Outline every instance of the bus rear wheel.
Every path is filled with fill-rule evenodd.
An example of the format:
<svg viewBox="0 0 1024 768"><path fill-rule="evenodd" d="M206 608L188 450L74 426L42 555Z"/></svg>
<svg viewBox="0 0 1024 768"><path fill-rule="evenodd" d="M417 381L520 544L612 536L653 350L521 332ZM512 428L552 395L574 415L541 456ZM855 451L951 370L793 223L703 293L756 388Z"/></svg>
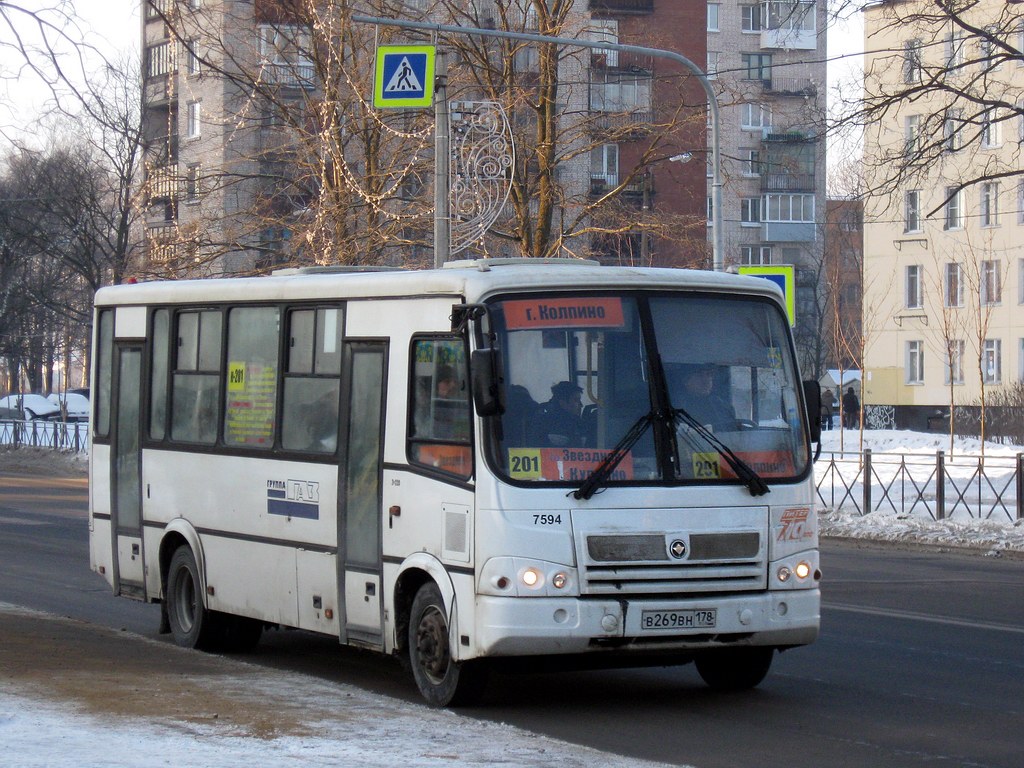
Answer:
<svg viewBox="0 0 1024 768"><path fill-rule="evenodd" d="M201 591L201 582L195 558L189 546L180 546L172 555L168 572L166 590L167 614L172 635L178 646L203 650L214 650L221 633L215 614L204 607Z"/></svg>
<svg viewBox="0 0 1024 768"><path fill-rule="evenodd" d="M710 651L697 656L695 663L698 672L706 684L714 690L727 692L747 690L755 687L762 682L769 670L772 662L774 649L770 647L745 647Z"/></svg>
<svg viewBox="0 0 1024 768"><path fill-rule="evenodd" d="M450 629L442 595L435 583L429 582L418 589L412 604L408 632L408 647L410 664L415 681L421 693L430 704L438 707L471 705L476 702L483 692L486 682L486 672L481 661L456 663L452 658L450 643Z"/></svg>

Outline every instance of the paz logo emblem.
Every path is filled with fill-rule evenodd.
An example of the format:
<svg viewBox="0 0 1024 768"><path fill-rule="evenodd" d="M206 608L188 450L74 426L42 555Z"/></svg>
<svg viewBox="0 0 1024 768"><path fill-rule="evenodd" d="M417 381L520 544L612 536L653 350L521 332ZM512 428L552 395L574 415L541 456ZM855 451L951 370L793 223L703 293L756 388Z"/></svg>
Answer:
<svg viewBox="0 0 1024 768"><path fill-rule="evenodd" d="M681 559L686 555L687 549L686 544L683 540L677 539L672 541L669 547L669 552L671 556L677 559Z"/></svg>

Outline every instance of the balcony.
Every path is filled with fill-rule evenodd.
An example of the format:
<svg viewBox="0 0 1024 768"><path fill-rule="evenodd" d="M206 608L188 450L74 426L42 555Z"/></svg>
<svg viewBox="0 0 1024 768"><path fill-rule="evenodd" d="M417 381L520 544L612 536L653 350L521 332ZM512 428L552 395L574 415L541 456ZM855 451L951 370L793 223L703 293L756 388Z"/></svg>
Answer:
<svg viewBox="0 0 1024 768"><path fill-rule="evenodd" d="M593 12L615 15L624 14L648 14L654 12L654 0L590 0L589 5L589 10Z"/></svg>
<svg viewBox="0 0 1024 768"><path fill-rule="evenodd" d="M315 70L312 63L302 63L298 64L265 62L262 67L262 77L263 81L270 84L293 88L300 88L304 90L313 90L317 86L314 78Z"/></svg>
<svg viewBox="0 0 1024 768"><path fill-rule="evenodd" d="M773 75L770 79L764 81L763 85L766 92L782 96L813 97L817 95L817 86L810 78L777 77Z"/></svg>
<svg viewBox="0 0 1024 768"><path fill-rule="evenodd" d="M813 193L815 189L815 174L804 173L771 172L767 173L761 172L760 179L762 192L788 192Z"/></svg>
<svg viewBox="0 0 1024 768"><path fill-rule="evenodd" d="M150 168L147 178L147 186L150 200L173 200L178 197L180 182L176 166L170 165Z"/></svg>
<svg viewBox="0 0 1024 768"><path fill-rule="evenodd" d="M652 73L654 68L654 60L652 56L646 56L632 53L594 49L591 54L591 69L596 70L612 71L621 73L644 74L648 75Z"/></svg>

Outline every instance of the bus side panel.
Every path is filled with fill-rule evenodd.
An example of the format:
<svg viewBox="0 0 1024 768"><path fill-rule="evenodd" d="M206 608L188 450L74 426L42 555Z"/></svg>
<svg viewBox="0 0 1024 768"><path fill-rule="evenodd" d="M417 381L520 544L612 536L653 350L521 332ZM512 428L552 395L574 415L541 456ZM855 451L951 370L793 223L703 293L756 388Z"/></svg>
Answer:
<svg viewBox="0 0 1024 768"><path fill-rule="evenodd" d="M90 518L89 522L90 538L90 568L97 573L102 566L104 579L112 586L114 573L112 546L110 494L110 474L102 469L109 467L110 455L110 445L93 443L91 447L90 456L90 466L100 471L90 471L89 493L90 497Z"/></svg>
<svg viewBox="0 0 1024 768"><path fill-rule="evenodd" d="M337 622L324 619L322 609L332 608L337 617L335 575L336 550L337 466L276 460L153 450L144 465L144 519L164 525L180 516L201 534L209 609L335 634ZM319 613L313 609L316 600L323 607Z"/></svg>

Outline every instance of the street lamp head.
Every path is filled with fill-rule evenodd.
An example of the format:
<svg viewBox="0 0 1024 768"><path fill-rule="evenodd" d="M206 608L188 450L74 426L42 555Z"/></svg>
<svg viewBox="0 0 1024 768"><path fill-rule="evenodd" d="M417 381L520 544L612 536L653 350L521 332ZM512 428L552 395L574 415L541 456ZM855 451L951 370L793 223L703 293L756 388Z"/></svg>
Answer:
<svg viewBox="0 0 1024 768"><path fill-rule="evenodd" d="M684 164L690 161L693 157L692 153L688 152L684 152L671 156L668 158L670 162L675 162L679 163Z"/></svg>

